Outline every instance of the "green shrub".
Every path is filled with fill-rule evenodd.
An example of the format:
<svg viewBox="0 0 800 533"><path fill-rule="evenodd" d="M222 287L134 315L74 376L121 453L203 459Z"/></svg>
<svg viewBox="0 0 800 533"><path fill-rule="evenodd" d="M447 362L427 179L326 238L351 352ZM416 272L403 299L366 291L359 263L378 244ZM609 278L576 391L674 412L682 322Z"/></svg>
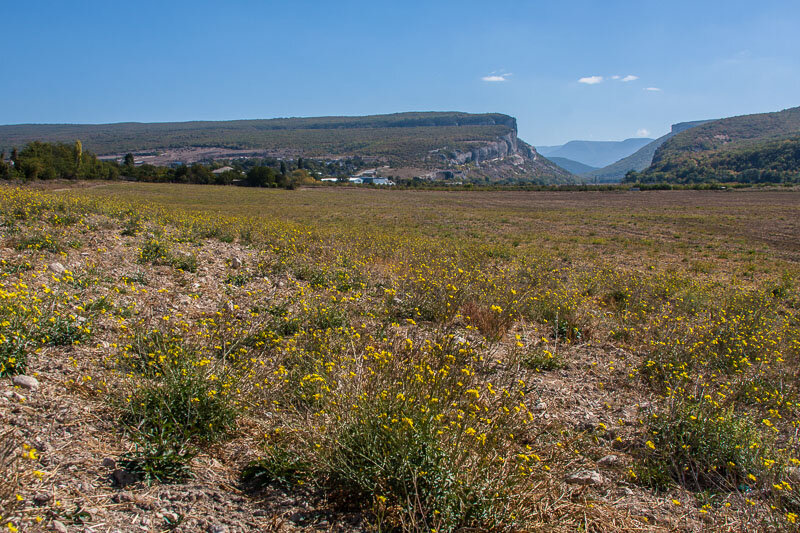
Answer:
<svg viewBox="0 0 800 533"><path fill-rule="evenodd" d="M70 226L75 224L81 220L81 216L76 214L70 213L63 213L60 215L57 213L52 213L50 216L46 217L46 221L55 226Z"/></svg>
<svg viewBox="0 0 800 533"><path fill-rule="evenodd" d="M193 366L189 365L184 368L173 368L163 371L158 378L147 382L133 393L124 416L126 424L137 431L153 431L160 428L170 428L176 442L196 438L206 441L216 440L226 433L234 425L236 414L226 393L220 390L220 382L211 380Z"/></svg>
<svg viewBox="0 0 800 533"><path fill-rule="evenodd" d="M390 297L387 303L388 312L391 317L398 319L407 319L420 320L430 322L444 321L450 315L455 313L455 308L449 314L447 307L442 305L436 293L430 292L409 292L400 297Z"/></svg>
<svg viewBox="0 0 800 533"><path fill-rule="evenodd" d="M350 269L340 270L336 271L333 275L331 281L338 291L342 292L346 292L354 289L361 288L365 285L365 280L358 270L352 267Z"/></svg>
<svg viewBox="0 0 800 533"><path fill-rule="evenodd" d="M165 243L155 238L149 238L143 245L139 251L139 259L142 263L165 264L169 263L171 255L170 247Z"/></svg>
<svg viewBox="0 0 800 533"><path fill-rule="evenodd" d="M32 270L32 266L30 262L18 263L9 263L5 260L0 260L0 266L2 266L2 270L0 270L1 274L9 274L9 275L27 271Z"/></svg>
<svg viewBox="0 0 800 533"><path fill-rule="evenodd" d="M257 460L250 462L243 472L243 481L259 485L266 484L276 484L287 489L304 482L308 479L312 471L309 463L303 459L302 455L296 454L287 447L282 445L267 447L264 455Z"/></svg>
<svg viewBox="0 0 800 533"><path fill-rule="evenodd" d="M7 331L0 330L0 377L17 374L21 374L25 372L27 365L27 347L28 343L20 333L15 331Z"/></svg>
<svg viewBox="0 0 800 533"><path fill-rule="evenodd" d="M194 357L194 353L185 346L181 338L173 335L168 335L159 330L135 332L129 346L123 357L124 366L142 376L151 378L160 376L166 372L182 371L185 365L189 365Z"/></svg>
<svg viewBox="0 0 800 533"><path fill-rule="evenodd" d="M494 528L507 521L504 511L514 486L514 478L505 474L502 464L495 464L465 442L459 445L441 438L442 427L432 416L415 416L398 405L377 401L363 404L353 417L339 426L323 449L321 459L331 488L345 492L351 499L367 503L378 497L384 499L390 507L398 507L400 516L393 518L417 529L426 524L438 530L449 531L463 527Z"/></svg>
<svg viewBox="0 0 800 533"><path fill-rule="evenodd" d="M749 419L738 415L731 409L722 410L705 403L677 403L668 411L652 415L648 420L646 433L635 473L641 483L662 489L674 482L691 490L737 490L773 479L780 471L773 458L769 457L771 448Z"/></svg>
<svg viewBox="0 0 800 533"><path fill-rule="evenodd" d="M137 269L135 272L128 274L123 275L121 278L122 281L126 283L136 283L142 285L147 285L148 283L145 272Z"/></svg>
<svg viewBox="0 0 800 533"><path fill-rule="evenodd" d="M232 274L227 277L225 281L226 284L232 285L240 287L244 286L248 282L250 278L246 273L238 273L236 274Z"/></svg>
<svg viewBox="0 0 800 533"><path fill-rule="evenodd" d="M508 510L523 508L526 494L518 485L534 472L525 449L517 439L524 434L529 414L517 400L522 394L519 381L498 381L494 374L490 383L475 350L451 334L417 346L408 338L391 350L369 346L364 356L354 358L336 343L319 342L313 353L325 355L314 358L298 351L283 359L268 396L301 416L294 422L282 418L279 434L287 436L278 444L268 435L268 454L245 471L249 478L266 483L311 483L365 509L373 508L379 527L449 531L464 528L483 530L510 528L519 515ZM307 417L310 412L322 414L318 422Z"/></svg>
<svg viewBox="0 0 800 533"><path fill-rule="evenodd" d="M183 253L173 254L169 245L155 238L152 238L147 240L139 251L139 261L142 263L150 263L160 265L169 265L188 272L196 272L197 268L197 258L193 254Z"/></svg>
<svg viewBox="0 0 800 533"><path fill-rule="evenodd" d="M76 316L59 316L57 315L44 322L39 332L39 337L43 343L53 346L67 346L80 343L88 340L91 336L91 330L86 321L82 322Z"/></svg>
<svg viewBox="0 0 800 533"><path fill-rule="evenodd" d="M562 355L557 352L553 353L546 349L534 348L529 351L522 356L522 363L527 367L537 371L548 371L566 368L567 364Z"/></svg>
<svg viewBox="0 0 800 533"><path fill-rule="evenodd" d="M17 250L45 250L54 253L60 252L63 248L62 244L56 239L48 233L36 233L23 237L17 242L16 247Z"/></svg>
<svg viewBox="0 0 800 533"><path fill-rule="evenodd" d="M530 319L548 324L554 337L567 340L579 340L588 337L588 320L570 300L577 300L576 294L558 294L549 291L532 299L527 307L525 314Z"/></svg>
<svg viewBox="0 0 800 533"><path fill-rule="evenodd" d="M178 254L170 259L169 262L172 266L181 270L194 273L197 269L197 265L198 265L196 256L192 254Z"/></svg>
<svg viewBox="0 0 800 533"><path fill-rule="evenodd" d="M347 315L341 307L329 305L330 306L320 306L313 310L309 319L310 326L320 330L335 329L345 327L348 321Z"/></svg>
<svg viewBox="0 0 800 533"><path fill-rule="evenodd" d="M327 283L327 274L323 269L304 263L294 269L293 275L299 280L308 282L314 288L324 287Z"/></svg>
<svg viewBox="0 0 800 533"><path fill-rule="evenodd" d="M161 427L131 433L136 444L134 450L123 455L120 462L121 467L147 483L180 483L191 476L191 470L190 463L197 454L197 449L191 446L187 441L176 439L173 429L169 427Z"/></svg>
<svg viewBox="0 0 800 533"><path fill-rule="evenodd" d="M144 225L140 217L131 217L125 221L121 234L123 236L135 236L143 230Z"/></svg>
<svg viewBox="0 0 800 533"><path fill-rule="evenodd" d="M237 414L228 391L232 386L223 367L217 366L217 362L204 356L202 351L189 344L180 335L156 330L145 331L141 330L134 333L130 343L123 348L122 365L136 381L134 387L120 404L122 421L130 437L136 445L135 449L124 457L128 469L149 481L168 482L180 481L189 475L189 464L196 453L195 445L220 440L234 426Z"/></svg>

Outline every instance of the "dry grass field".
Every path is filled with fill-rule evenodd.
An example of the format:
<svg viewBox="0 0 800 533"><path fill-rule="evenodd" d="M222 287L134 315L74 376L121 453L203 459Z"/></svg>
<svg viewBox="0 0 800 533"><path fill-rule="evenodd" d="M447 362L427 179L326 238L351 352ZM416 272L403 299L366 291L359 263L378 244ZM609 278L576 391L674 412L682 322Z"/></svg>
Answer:
<svg viewBox="0 0 800 533"><path fill-rule="evenodd" d="M10 530L125 531L456 531L796 531L800 502L800 284L800 192L791 190L604 192L454 192L315 188L292 191L109 182L97 187L0 188L0 462L8 473L0 483L3 526Z"/></svg>

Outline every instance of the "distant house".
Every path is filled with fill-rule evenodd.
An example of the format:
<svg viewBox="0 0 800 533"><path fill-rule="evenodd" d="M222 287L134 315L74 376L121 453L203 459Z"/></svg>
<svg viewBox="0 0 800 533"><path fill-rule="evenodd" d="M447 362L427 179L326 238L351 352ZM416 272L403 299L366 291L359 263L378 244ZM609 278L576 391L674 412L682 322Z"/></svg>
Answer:
<svg viewBox="0 0 800 533"><path fill-rule="evenodd" d="M218 169L212 171L212 174L218 175L230 171L235 170L231 167L229 166L225 166Z"/></svg>
<svg viewBox="0 0 800 533"><path fill-rule="evenodd" d="M363 183L363 182L362 178L356 177L352 177L348 179L348 182L355 184L359 184Z"/></svg>
<svg viewBox="0 0 800 533"><path fill-rule="evenodd" d="M381 185L396 185L392 181L387 178L383 177L366 177L362 178L362 182L366 184Z"/></svg>
<svg viewBox="0 0 800 533"><path fill-rule="evenodd" d="M322 178L321 181L326 182L335 182L339 180L336 178Z"/></svg>

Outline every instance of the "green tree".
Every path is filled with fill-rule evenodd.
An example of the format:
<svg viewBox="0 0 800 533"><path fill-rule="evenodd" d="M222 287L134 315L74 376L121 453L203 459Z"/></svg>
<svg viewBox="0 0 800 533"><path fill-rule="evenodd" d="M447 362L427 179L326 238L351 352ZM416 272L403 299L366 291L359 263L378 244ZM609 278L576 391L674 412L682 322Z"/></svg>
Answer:
<svg viewBox="0 0 800 533"><path fill-rule="evenodd" d="M32 158L27 158L21 161L20 170L23 174L26 180L35 180L40 178L44 179L48 179L51 177L47 172L47 168L43 162L39 159L34 157Z"/></svg>
<svg viewBox="0 0 800 533"><path fill-rule="evenodd" d="M264 166L256 166L249 170L246 176L246 185L253 187L261 187L274 186L278 181L275 176L275 172L272 168ZM281 177L285 179L285 177L281 176Z"/></svg>
<svg viewBox="0 0 800 533"><path fill-rule="evenodd" d="M124 157L123 161L123 165L129 169L132 169L134 166L134 157L132 153L127 153Z"/></svg>
<svg viewBox="0 0 800 533"><path fill-rule="evenodd" d="M83 155L82 144L80 140L76 140L74 147L75 169L74 171L77 178L81 176L82 157Z"/></svg>
<svg viewBox="0 0 800 533"><path fill-rule="evenodd" d="M9 179L10 175L10 165L5 162L5 152L0 152L0 179Z"/></svg>

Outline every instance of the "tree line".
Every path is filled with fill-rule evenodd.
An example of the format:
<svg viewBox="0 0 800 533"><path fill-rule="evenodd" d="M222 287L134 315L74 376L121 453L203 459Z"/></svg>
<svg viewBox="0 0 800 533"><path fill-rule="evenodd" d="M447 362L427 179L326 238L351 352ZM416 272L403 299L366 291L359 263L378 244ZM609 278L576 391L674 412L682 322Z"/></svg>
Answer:
<svg viewBox="0 0 800 533"><path fill-rule="evenodd" d="M0 179L18 181L50 180L59 179L111 180L122 179L149 182L231 185L290 188L317 182L311 174L327 171L342 172L352 170L353 164L327 164L297 158L296 162L288 162L274 158L256 158L236 163L229 169L222 172L216 172L224 163L215 162L212 166L195 163L190 165L162 166L147 164L136 165L133 153L126 154L121 162L98 159L96 155L83 149L81 141L77 141L73 144L33 141L20 150L13 149L10 154L0 153ZM364 163L360 159L354 163L356 169Z"/></svg>

